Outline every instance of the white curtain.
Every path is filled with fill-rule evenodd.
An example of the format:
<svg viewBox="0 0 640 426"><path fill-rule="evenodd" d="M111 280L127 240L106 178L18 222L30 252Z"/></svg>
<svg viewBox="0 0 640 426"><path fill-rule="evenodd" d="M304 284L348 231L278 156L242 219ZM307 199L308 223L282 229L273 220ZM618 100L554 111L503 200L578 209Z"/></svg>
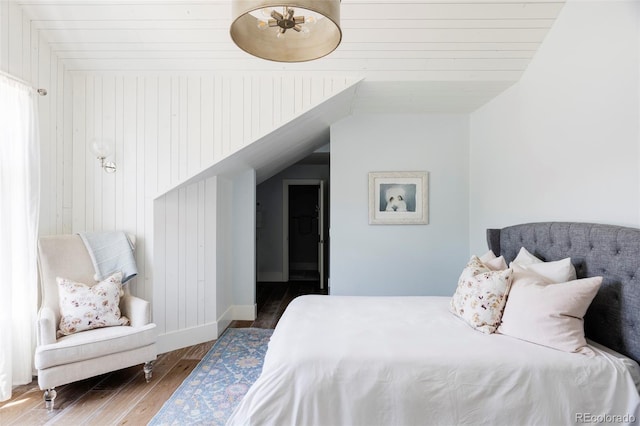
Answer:
<svg viewBox="0 0 640 426"><path fill-rule="evenodd" d="M39 144L36 101L37 93L31 88L0 74L0 402L10 398L12 386L32 382L32 363L35 344L35 321L37 310L37 233L40 196L39 157Z"/></svg>

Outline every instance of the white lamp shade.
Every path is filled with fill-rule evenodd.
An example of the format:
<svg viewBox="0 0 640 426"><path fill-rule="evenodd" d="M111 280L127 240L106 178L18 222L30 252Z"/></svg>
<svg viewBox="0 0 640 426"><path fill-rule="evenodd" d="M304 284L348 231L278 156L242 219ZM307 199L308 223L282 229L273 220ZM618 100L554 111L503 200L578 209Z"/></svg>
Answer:
<svg viewBox="0 0 640 426"><path fill-rule="evenodd" d="M108 145L100 141L96 140L95 140L92 145L93 150L94 152L98 158L104 158L108 157L110 153L110 149Z"/></svg>

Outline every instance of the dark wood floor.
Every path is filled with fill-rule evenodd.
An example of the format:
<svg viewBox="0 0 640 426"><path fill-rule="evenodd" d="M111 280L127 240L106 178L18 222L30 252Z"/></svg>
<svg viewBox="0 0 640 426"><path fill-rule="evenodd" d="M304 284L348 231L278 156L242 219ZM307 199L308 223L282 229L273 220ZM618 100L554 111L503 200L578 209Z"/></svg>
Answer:
<svg viewBox="0 0 640 426"><path fill-rule="evenodd" d="M15 388L11 399L0 404L0 426L15 425L145 425L157 412L213 345L215 341L208 342L159 355L154 365L153 378L149 384L145 382L141 365L58 387L54 410L50 413L46 409L36 379L29 384ZM274 328L289 302L299 295L308 294L324 294L316 282L303 281L286 283L258 283L256 297L258 308L258 315L255 321L234 321L230 327L240 328L247 327Z"/></svg>
<svg viewBox="0 0 640 426"><path fill-rule="evenodd" d="M321 290L317 281L291 281L288 283L258 283L256 290L256 301L258 309L257 319L252 326L259 328L274 328L288 304L295 298L301 295L310 294L326 294L326 290Z"/></svg>

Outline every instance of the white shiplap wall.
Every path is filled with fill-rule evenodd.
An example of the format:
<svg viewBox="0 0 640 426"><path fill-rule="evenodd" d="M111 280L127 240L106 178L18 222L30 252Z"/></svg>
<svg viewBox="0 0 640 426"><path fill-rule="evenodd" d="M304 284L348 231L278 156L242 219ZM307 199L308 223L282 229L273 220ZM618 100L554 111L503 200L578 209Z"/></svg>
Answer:
<svg viewBox="0 0 640 426"><path fill-rule="evenodd" d="M178 347L210 339L217 336L217 323L219 315L216 309L217 279L216 274L218 261L217 250L217 178L214 177L168 193L155 201L154 216L155 257L153 306L154 318L160 333L165 335L166 342L161 346L161 352ZM185 337L183 330L191 330Z"/></svg>
<svg viewBox="0 0 640 426"><path fill-rule="evenodd" d="M64 142L69 140L71 122L64 112L70 110L70 105L63 95L70 82L64 63L52 51L48 43L19 6L12 2L0 1L0 70L10 74L31 84L36 88L45 88L49 94L38 98L41 146L42 180L41 210L40 217L40 235L55 234L71 231L72 186L71 163L72 156L71 145Z"/></svg>
<svg viewBox="0 0 640 426"><path fill-rule="evenodd" d="M123 229L138 236L137 254L139 275L132 283L132 292L154 302L154 318L161 334L179 337L170 344L179 344L181 333L193 342L202 339L202 332L215 332L220 316L229 312L216 312L216 294L230 293L229 289L216 288L216 281L229 281L230 270L216 270L216 245L230 240L217 235L216 209L217 179L210 179L164 194L155 203L156 219L154 223L154 198L188 177L225 157L346 87L349 81L343 77L316 77L284 73L236 74L144 72L100 73L68 71L31 19L14 3L0 1L0 69L48 91L48 95L39 99L42 164L42 199L40 221L40 235L118 229ZM94 138L108 144L118 168L115 174L106 174L99 167L91 148ZM154 235L159 239L154 252Z"/></svg>
<svg viewBox="0 0 640 426"><path fill-rule="evenodd" d="M189 329L187 345L201 339L201 333L214 329L223 312L216 312L215 293L219 271L209 267L216 259L216 183L208 179L164 193L189 177L226 157L346 87L349 82L345 78L269 75L140 73L136 74L72 73L73 149L73 210L72 227L74 231L122 229L138 236L138 277L131 287L136 295L153 301L154 317L160 333L172 336ZM100 168L90 147L94 138L109 145L118 168L115 174L106 174ZM180 344L173 336L169 349Z"/></svg>

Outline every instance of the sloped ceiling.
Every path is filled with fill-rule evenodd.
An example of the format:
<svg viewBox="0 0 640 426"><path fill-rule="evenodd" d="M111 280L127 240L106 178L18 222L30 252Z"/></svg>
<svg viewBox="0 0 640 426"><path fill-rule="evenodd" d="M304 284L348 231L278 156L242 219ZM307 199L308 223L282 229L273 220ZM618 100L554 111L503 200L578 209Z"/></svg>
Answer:
<svg viewBox="0 0 640 426"><path fill-rule="evenodd" d="M359 83L240 151L182 182L179 187L199 179L248 167L256 168L258 183L329 141L329 125L348 114L386 112L409 113L464 113L473 111L518 81L564 5L563 0L341 0L342 43L335 52L319 60L296 64L281 64L252 57L235 46L229 36L232 0L9 0L18 4L22 14L9 16L9 24L22 26L23 31L35 32L49 42L53 53L63 60L66 70L72 73L185 72L245 73L276 74L285 79L299 74L344 77Z"/></svg>
<svg viewBox="0 0 640 426"><path fill-rule="evenodd" d="M343 41L336 51L321 60L298 64L281 64L255 58L238 49L230 39L231 0L10 0L19 4L24 13L21 25L28 20L32 29L49 41L54 53L65 62L66 69L74 72L173 71L256 72L262 73L337 75L366 80L355 96L354 111L468 112L475 109L518 80L564 5L563 0L342 0L341 11Z"/></svg>
<svg viewBox="0 0 640 426"><path fill-rule="evenodd" d="M288 123L278 128L213 165L206 168L166 191L168 192L217 175L231 175L249 169L254 169L256 173L256 184L260 183L292 164L297 162L315 150L327 144L329 140L329 129L331 124L349 115L352 101L358 82L355 83L317 106L303 113Z"/></svg>

